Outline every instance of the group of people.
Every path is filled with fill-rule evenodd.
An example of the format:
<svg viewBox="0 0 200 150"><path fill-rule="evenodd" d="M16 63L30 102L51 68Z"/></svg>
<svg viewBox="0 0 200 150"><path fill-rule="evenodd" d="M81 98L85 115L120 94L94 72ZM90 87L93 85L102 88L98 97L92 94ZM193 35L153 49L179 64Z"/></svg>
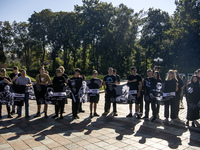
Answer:
<svg viewBox="0 0 200 150"><path fill-rule="evenodd" d="M186 125L189 125L189 121L192 121L192 126L195 126L195 120L199 119L199 113L200 103L198 98L200 93L200 69L195 72L189 83L180 77L177 70L169 70L165 80L162 82L159 71L147 70L147 76L144 80L137 72L137 68L132 66L131 73L127 79L127 85L129 89L129 98L135 99L129 103L129 113L126 117L131 117L136 116L137 119L149 119L150 105L152 110L152 116L150 119L152 122L159 118L159 109L161 104L164 104L164 115L165 119L164 122L169 122L173 124L174 120L179 118L180 102L182 102L183 95L185 94L188 106L187 120ZM66 87L68 86L71 92L72 104L72 115L74 119L79 119L78 113L85 112L82 109L82 105L83 99L80 95L80 89L84 94L86 90L82 88L85 77L81 75L81 70L77 67L74 74L70 79L65 73L65 68L61 65L56 71L56 75L51 82L50 77L43 67L39 67L39 73L36 77L35 93L37 105L37 112L34 117L41 117L41 105L44 104L44 115L47 119L48 115L47 111L48 109L48 105L45 101L45 94L47 90L46 86L53 85L54 92L66 92ZM97 78L98 73L95 69L92 73L94 77L86 83L89 89L87 98L90 103L90 117L98 117L97 108L97 104L100 97L99 92L103 84L105 95L105 102L103 116L107 116L110 111L111 103L113 103L113 115L118 117L117 109L116 94L115 87L120 84L120 77L117 73L117 70L110 67L108 69L108 73L103 80ZM14 88L17 85L21 85L25 86L24 94L25 110L25 117L29 119L29 98L28 87L33 86L29 77L26 76L26 71L22 70L19 74L19 70L16 65L8 78L6 75L6 69L2 67L1 72L0 83L6 84L12 84ZM51 118L57 118L60 113L60 118L63 119L64 108L66 103L66 96L64 93L64 97L55 102L55 114ZM16 103L14 103L11 110L9 104L6 104L8 114L8 118L12 118L12 116L15 112L15 107ZM17 108L18 118L22 117L22 109L23 103L17 103ZM132 105L134 101L135 105L135 115L132 111ZM2 117L1 114L2 105L0 102L0 118ZM143 117L143 102L145 106L145 111Z"/></svg>

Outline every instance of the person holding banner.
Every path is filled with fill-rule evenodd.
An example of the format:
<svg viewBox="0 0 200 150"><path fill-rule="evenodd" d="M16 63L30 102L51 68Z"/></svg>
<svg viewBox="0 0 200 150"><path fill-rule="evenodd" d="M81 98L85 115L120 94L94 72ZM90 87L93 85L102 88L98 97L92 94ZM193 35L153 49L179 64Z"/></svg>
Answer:
<svg viewBox="0 0 200 150"><path fill-rule="evenodd" d="M159 71L155 71L154 74L154 78L156 79L157 83L155 93L155 97L152 99L154 99L152 105L155 105L156 113L156 118L160 119L159 118L159 114L160 104L162 100L163 96L163 92L161 91L162 87L162 82Z"/></svg>
<svg viewBox="0 0 200 150"><path fill-rule="evenodd" d="M79 95L79 91L82 86L82 83L84 79L85 78L80 75L81 71L79 68L76 68L75 71L75 73L73 77L68 80L70 89L71 89L72 99L72 110L73 118L75 119L79 119L79 116L77 115L79 110L80 113L80 111L82 112L84 111L79 109L81 109Z"/></svg>
<svg viewBox="0 0 200 150"><path fill-rule="evenodd" d="M66 85L68 81L68 77L67 74L63 73L65 72L65 68L62 66L61 66L58 68L62 71L62 75L65 79L66 81ZM65 103L67 104L67 98ZM63 109L63 113L66 113L64 111Z"/></svg>
<svg viewBox="0 0 200 150"><path fill-rule="evenodd" d="M176 101L175 103L176 92L178 89L178 85L177 81L178 82L174 71L173 70L169 70L167 74L167 76L164 82L164 92L163 97L165 106L164 109L164 115L166 119L165 118L164 122L168 122L169 120L168 121L169 115L169 106L171 106L171 124L172 124L175 122L172 120L176 119L176 105L175 107Z"/></svg>
<svg viewBox="0 0 200 150"><path fill-rule="evenodd" d="M141 75L137 74L137 69L134 65L131 69L132 75L129 75L128 77L128 81L127 85L130 87L130 91L129 93L133 95L131 96L134 96L136 100L135 102L136 104L136 118L139 119L141 118L140 109L140 104L141 102L140 95L142 87L142 79ZM132 117L132 104L133 103L129 104L130 113L125 117Z"/></svg>
<svg viewBox="0 0 200 150"><path fill-rule="evenodd" d="M22 70L21 72L21 76L16 79L16 85L21 85L26 87L25 90L25 94L24 92L25 96L24 100L25 102L25 117L27 118L31 117L29 115L29 96L28 87L32 86L32 85L31 81L29 77L26 77L26 70ZM18 114L17 118L20 118L22 114L22 106L18 106Z"/></svg>
<svg viewBox="0 0 200 150"><path fill-rule="evenodd" d="M148 119L149 117L149 106L151 102L151 106L153 113L153 117L152 121L154 121L156 118L156 113L155 104L152 105L152 101L154 103L152 98L150 96L151 89L152 90L154 89L155 91L157 82L156 80L153 76L153 70L149 69L148 71L147 69L147 73L148 77L144 80L144 89L145 97L144 95L145 107L145 117L144 115L143 119Z"/></svg>
<svg viewBox="0 0 200 150"><path fill-rule="evenodd" d="M46 118L48 118L47 111L48 105L44 103L46 102L45 101L44 96L46 92L45 88L46 86L51 84L51 80L49 75L45 73L45 71L44 67L40 67L39 69L40 75L39 73L36 77L36 91L35 89L37 104L37 114L33 117L39 117L42 115L40 114L41 108L41 104L45 104L44 109L45 117ZM38 88L40 90L37 90L37 86Z"/></svg>
<svg viewBox="0 0 200 150"><path fill-rule="evenodd" d="M64 91L64 87L68 84L66 84L66 80L65 77L62 76L62 70L58 68L56 71L56 75L53 79L52 84L53 82L54 96L58 97L57 98L55 101L55 115L51 117L53 118L57 118L58 117L59 109L60 111L60 119L63 119L63 114L65 103L66 95L66 91ZM54 94L59 94L57 95Z"/></svg>
<svg viewBox="0 0 200 150"><path fill-rule="evenodd" d="M192 121L192 127L195 127L195 123L194 121L200 118L199 109L200 111L200 102L199 98L200 96L200 85L198 81L198 77L195 75L193 75L191 79L191 83L188 84L187 89L186 97L187 103L187 119L186 126L189 126L189 121Z"/></svg>
<svg viewBox="0 0 200 150"><path fill-rule="evenodd" d="M17 66L14 66L13 69L13 74L12 72L9 76L13 84L14 87L16 85L15 82L17 78L21 76L21 73L19 73L19 70ZM15 114L15 106L13 103L12 108L11 115Z"/></svg>
<svg viewBox="0 0 200 150"><path fill-rule="evenodd" d="M10 78L6 76L6 69L4 68L1 69L1 74L0 81L1 91L4 92L5 91L5 87L9 85L7 84L12 84L12 83ZM10 106L7 102L6 106L8 115L7 118L13 118L10 113ZM2 104L0 99L0 118L2 118L2 113L1 115L2 111Z"/></svg>
<svg viewBox="0 0 200 150"><path fill-rule="evenodd" d="M100 97L99 93L100 89L102 86L102 80L101 80L97 78L98 72L95 70L93 70L93 78L89 81L88 85L89 89L89 93L90 109L90 115L91 119L94 115L94 117L98 117L99 116L96 111L97 107L97 104L99 100L99 95ZM92 111L94 105L94 113L92 116Z"/></svg>
<svg viewBox="0 0 200 150"><path fill-rule="evenodd" d="M105 100L104 113L101 115L106 116L107 116L108 112L109 114L111 103L111 99L115 99L116 95L116 93L114 89L114 85L118 84L117 83L116 75L115 77L113 74L113 68L109 67L108 70L108 74L104 77L103 82L104 89L105 93ZM118 116L116 106L116 102L113 102L113 114L114 116Z"/></svg>

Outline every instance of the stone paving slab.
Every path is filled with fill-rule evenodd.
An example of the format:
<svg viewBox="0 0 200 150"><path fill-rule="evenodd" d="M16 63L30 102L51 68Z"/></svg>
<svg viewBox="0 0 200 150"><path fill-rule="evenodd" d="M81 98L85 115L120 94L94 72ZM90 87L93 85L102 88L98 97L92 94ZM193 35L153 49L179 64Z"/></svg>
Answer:
<svg viewBox="0 0 200 150"><path fill-rule="evenodd" d="M89 118L89 103L84 103L83 108L86 112L79 114L80 119L74 120L72 119L71 108L71 101L69 98L69 102L65 107L64 119L53 119L50 117L54 115L54 106L49 104L48 113L49 117L44 119L44 113L38 118L33 117L36 112L36 104L35 100L30 100L30 112L31 118L27 119L23 117L19 119L14 118L18 115L14 114L12 119L7 119L6 109L3 105L2 113L3 117L0 121L0 150L13 149L19 150L26 149L43 150L47 149L60 150L72 149L81 150L87 150L110 149L108 150L124 149L139 150L137 149L148 150L186 149L200 149L200 129L199 120L196 122L197 126L196 128L190 127L185 127L186 116L187 112L186 105L186 100L184 99L184 103L185 109L181 109L179 116L180 120L176 120L173 125L161 123L164 118L164 106L160 106L160 119L155 121L153 123L147 120L132 118L126 118L125 116L129 113L128 109L128 105L117 105L117 108L119 116L113 117L112 111L107 117L102 117L104 116ZM97 109L97 113L102 115L104 108L104 93L101 93L101 97ZM23 112L22 116L24 116L24 107ZM149 114L152 114L151 110Z"/></svg>

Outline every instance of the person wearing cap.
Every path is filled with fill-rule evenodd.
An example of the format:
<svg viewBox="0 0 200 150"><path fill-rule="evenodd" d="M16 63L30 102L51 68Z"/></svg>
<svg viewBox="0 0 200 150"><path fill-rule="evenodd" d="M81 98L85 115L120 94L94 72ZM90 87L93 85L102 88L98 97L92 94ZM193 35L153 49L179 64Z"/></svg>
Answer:
<svg viewBox="0 0 200 150"><path fill-rule="evenodd" d="M56 71L56 75L53 79L52 84L53 82L53 86L54 92L63 92L63 87L67 85L66 82L66 78L63 76L61 75L63 74L62 70L58 68ZM65 98L62 98L62 100L57 100L55 103L55 115L51 117L53 118L57 118L58 117L59 109L60 111L60 119L63 119L63 114L65 103Z"/></svg>
<svg viewBox="0 0 200 150"><path fill-rule="evenodd" d="M128 80L127 86L128 85L130 87L130 91L133 91L133 94L131 94L135 97L136 111L136 118L139 119L141 118L140 111L140 100L141 102L140 95L142 87L142 79L141 75L137 74L137 69L134 65L131 69L132 74L128 76L127 80ZM129 104L130 113L125 117L132 117L132 104L133 103Z"/></svg>
<svg viewBox="0 0 200 150"><path fill-rule="evenodd" d="M36 77L36 84L39 85L50 85L51 81L50 77L49 75L45 73L45 71L44 67L40 67L39 69L40 75L39 73ZM37 98L36 96L37 104L37 114L33 117L39 117L41 116L40 112L41 108L41 104L42 104ZM45 117L45 118L49 118L48 117L47 113L48 105L44 103L46 102L42 103L45 104L44 109ZM43 95L44 97L44 95L43 91L41 91Z"/></svg>
<svg viewBox="0 0 200 150"><path fill-rule="evenodd" d="M17 66L14 66L13 69L13 74L12 72L9 76L13 84L13 86L17 85L15 83L17 78L21 76L21 73L19 73L19 70ZM11 114L12 116L15 112L15 106L13 103L12 108Z"/></svg>
<svg viewBox="0 0 200 150"><path fill-rule="evenodd" d="M32 85L31 81L29 77L26 77L26 70L22 70L21 72L21 76L16 79L16 85L22 85L26 86L25 93L25 101L24 99L25 103L25 117L27 118L31 117L29 115L29 96L28 87L32 86ZM18 106L18 114L17 118L20 118L22 114L22 106Z"/></svg>
<svg viewBox="0 0 200 150"><path fill-rule="evenodd" d="M99 95L100 97L99 93L100 89L102 86L102 80L101 80L97 78L98 72L95 70L93 70L93 78L89 81L88 86L91 92L89 94L90 110L90 115L91 119L94 115L94 117L98 117L99 116L96 111L97 107L97 104L99 100ZM94 113L92 116L92 111L94 105Z"/></svg>
<svg viewBox="0 0 200 150"><path fill-rule="evenodd" d="M115 90L114 89L114 85L118 84L117 83L116 75L115 77L113 74L113 69L114 68L110 67L108 69L108 74L104 77L103 82L104 89L105 93L105 100L104 113L101 115L106 116L108 116L106 115L110 112L111 100L111 99L115 98L116 94ZM116 106L116 102L113 102L113 114L114 116L118 116Z"/></svg>
<svg viewBox="0 0 200 150"><path fill-rule="evenodd" d="M5 86L9 84L13 84L12 83L10 78L6 76L6 69L4 68L2 68L1 71L0 83L4 85ZM13 118L10 113L10 106L7 104L6 106L8 115L7 118ZM2 118L2 113L1 115L2 111L2 105L0 102L0 118Z"/></svg>
<svg viewBox="0 0 200 150"><path fill-rule="evenodd" d="M75 119L79 119L78 112L84 112L81 107L81 105L80 100L78 95L79 91L82 86L82 82L84 79L85 78L80 75L81 71L78 67L77 69L76 67L74 76L68 80L69 84L70 89L71 87L72 97L72 110L73 118Z"/></svg>

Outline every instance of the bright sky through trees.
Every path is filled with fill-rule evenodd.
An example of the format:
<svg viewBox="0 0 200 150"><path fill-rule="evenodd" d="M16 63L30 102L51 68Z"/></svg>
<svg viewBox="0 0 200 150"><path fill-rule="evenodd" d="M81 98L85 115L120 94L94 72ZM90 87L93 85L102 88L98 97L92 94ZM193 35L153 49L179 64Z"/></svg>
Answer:
<svg viewBox="0 0 200 150"><path fill-rule="evenodd" d="M22 21L26 21L27 23L28 18L35 12L33 11L39 12L43 10L44 9L50 9L54 12L64 11L68 11L69 12L74 10L74 5L82 5L82 0L0 0L0 21L8 21L12 22L15 20L18 22ZM135 12L139 12L141 10L147 10L151 7L155 8L159 8L164 11L168 12L171 16L172 15L176 8L174 2L176 0L102 0L100 1L111 3L115 6L117 6L122 3L129 7L135 10Z"/></svg>

